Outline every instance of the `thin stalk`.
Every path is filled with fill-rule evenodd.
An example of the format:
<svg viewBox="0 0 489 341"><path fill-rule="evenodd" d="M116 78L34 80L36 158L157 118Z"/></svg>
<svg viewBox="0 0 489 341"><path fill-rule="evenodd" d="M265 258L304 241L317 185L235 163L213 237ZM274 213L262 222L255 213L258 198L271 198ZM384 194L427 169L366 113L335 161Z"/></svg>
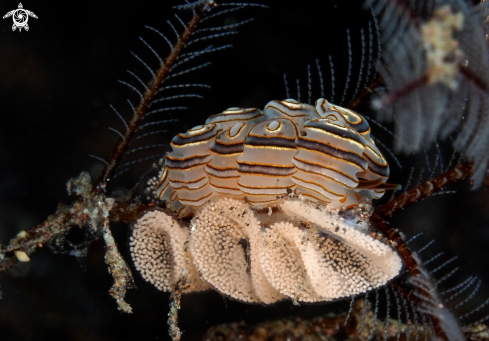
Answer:
<svg viewBox="0 0 489 341"><path fill-rule="evenodd" d="M206 14L215 6L213 1L199 2L198 7L194 9L192 17L187 26L177 41L173 46L170 52L158 69L153 79L149 81L147 88L140 102L128 123L128 128L123 135L118 141L111 154L107 163L98 178L93 191L100 192L104 192L108 182L115 172L120 162L131 142L134 135L149 107L157 91L168 75L172 67L187 44L192 34L196 29L198 25Z"/></svg>
<svg viewBox="0 0 489 341"><path fill-rule="evenodd" d="M468 162L465 162L432 179L431 179L420 185L406 192L376 209L373 214L380 217L385 216L389 216L398 211L440 191L447 186L457 181L464 179L472 174L472 163Z"/></svg>

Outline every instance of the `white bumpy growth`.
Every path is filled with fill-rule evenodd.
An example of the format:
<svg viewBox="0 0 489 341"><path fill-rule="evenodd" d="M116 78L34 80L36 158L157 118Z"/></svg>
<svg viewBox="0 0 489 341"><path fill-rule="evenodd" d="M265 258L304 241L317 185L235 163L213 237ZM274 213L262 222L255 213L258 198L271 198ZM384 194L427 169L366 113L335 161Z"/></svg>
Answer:
<svg viewBox="0 0 489 341"><path fill-rule="evenodd" d="M221 197L206 203L192 220L189 227L182 226L171 216L159 211L150 212L138 221L134 228L130 243L132 258L142 276L161 290L169 291L181 277L187 276L191 285L186 292L201 291L212 288L225 295L244 302L270 304L289 297L295 302L323 302L356 295L382 286L398 274L402 266L401 259L389 245L368 233L366 223L342 218L337 212L316 204L296 198L280 201L273 214L259 213L242 200Z"/></svg>

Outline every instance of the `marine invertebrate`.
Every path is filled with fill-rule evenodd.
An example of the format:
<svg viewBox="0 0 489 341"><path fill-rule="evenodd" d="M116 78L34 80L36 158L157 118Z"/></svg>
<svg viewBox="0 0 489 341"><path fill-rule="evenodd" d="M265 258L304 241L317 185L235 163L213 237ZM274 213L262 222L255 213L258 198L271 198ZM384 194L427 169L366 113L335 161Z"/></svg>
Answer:
<svg viewBox="0 0 489 341"><path fill-rule="evenodd" d="M131 254L137 269L145 279L164 291L173 291L182 278L186 284L182 292L194 292L213 288L225 295L244 302L272 304L285 298L298 302L324 302L346 297L352 297L380 287L399 274L402 262L388 242L378 240L375 233L370 235L368 222L370 199L381 197L387 187L396 188L385 184L390 168L370 136L370 127L362 115L320 99L312 106L289 99L282 101L271 101L265 106L264 113L256 109L231 108L207 119L206 123L174 137L171 144L173 151L165 156L159 177L148 180L150 192L180 217L195 216L187 227L164 212L156 211L145 214L134 227L130 242ZM338 207L352 210L347 217L340 217Z"/></svg>
<svg viewBox="0 0 489 341"><path fill-rule="evenodd" d="M322 201L334 207L358 205L361 199L379 199L384 193L386 188L398 188L385 183L389 175L389 165L370 136L370 126L362 116L348 109L332 104L321 98L313 106L290 99L282 101L271 101L266 105L263 113L257 109L230 108L222 113L211 116L204 125L194 127L184 134L178 134L171 142L172 152L166 155L159 179L156 189L151 188L157 198L166 202L168 207L182 216L192 215L192 208L200 207L216 194L245 199L257 208L266 208L280 197L297 188L301 194L315 201Z"/></svg>
<svg viewBox="0 0 489 341"><path fill-rule="evenodd" d="M426 1L400 2L385 0L368 0L376 16L381 17L379 28L387 33L382 35L383 52L379 67L379 71L386 86L374 102L376 108L381 118L395 120L396 136L395 148L400 151L411 152L420 150L428 143L432 143L437 135L444 140L451 134L456 133L453 144L455 149L466 155L467 159L474 163L473 180L476 186L481 186L487 174L489 151L487 147L488 133L487 113L489 66L489 49L487 43L487 2L482 2L477 6L472 6L464 1L452 0L429 5Z"/></svg>

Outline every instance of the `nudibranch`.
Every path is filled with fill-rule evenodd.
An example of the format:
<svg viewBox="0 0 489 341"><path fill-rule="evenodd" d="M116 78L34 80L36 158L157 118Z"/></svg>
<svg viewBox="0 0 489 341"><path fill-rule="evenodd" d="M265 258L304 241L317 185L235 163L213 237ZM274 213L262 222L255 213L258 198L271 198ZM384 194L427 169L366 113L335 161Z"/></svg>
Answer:
<svg viewBox="0 0 489 341"><path fill-rule="evenodd" d="M315 107L289 99L284 101L270 101L263 111L256 109L232 108L208 118L205 125L195 127L183 134L178 134L171 142L172 152L168 154L156 190L157 197L166 202L167 207L181 216L190 215L214 196L222 195L245 200L256 208L274 205L278 197L294 190L314 201L322 201L333 207L357 205L362 198L379 199L388 187L385 183L389 175L389 165L371 138L369 124L362 116L348 109L333 105L323 98L317 101Z"/></svg>
<svg viewBox="0 0 489 341"><path fill-rule="evenodd" d="M270 304L287 298L297 302L322 302L358 295L382 286L399 274L402 264L400 257L382 236L369 229L368 218L372 199L380 198L392 185L386 184L389 174L388 164L370 136L370 126L363 116L320 98L314 106L289 99L267 103L265 110L233 108L208 118L205 124L178 135L171 141L172 151L166 155L159 178L151 180L153 194L174 214L156 210L146 213L134 226L130 242L131 255L136 268L145 279L162 291L170 291L183 276L188 284L186 293L213 289L240 301ZM182 222L181 217L192 218L189 223Z"/></svg>

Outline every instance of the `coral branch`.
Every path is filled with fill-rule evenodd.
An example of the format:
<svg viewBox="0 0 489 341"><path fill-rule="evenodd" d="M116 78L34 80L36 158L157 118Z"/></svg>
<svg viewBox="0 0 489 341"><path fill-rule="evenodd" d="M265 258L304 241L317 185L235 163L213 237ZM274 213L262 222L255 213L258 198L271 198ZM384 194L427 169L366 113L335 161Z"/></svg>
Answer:
<svg viewBox="0 0 489 341"><path fill-rule="evenodd" d="M80 226L89 225L89 233L95 236L98 232L97 227L104 211L105 197L102 195L90 195L92 188L88 173L82 172L78 178L69 180L67 186L69 193L78 194L81 198L69 206L60 205L55 213L47 218L45 222L35 226L28 230L19 232L16 237L10 240L8 244L0 247L0 272L4 272L19 260L15 253L28 255L34 252L37 247L41 247L45 244L50 244L60 238L64 238L70 229L74 226Z"/></svg>
<svg viewBox="0 0 489 341"><path fill-rule="evenodd" d="M381 217L374 212L369 221L378 228L391 242L392 246L394 246L403 260L411 276L422 276L424 275L419 266L418 262L415 258L410 250L407 246L402 238L396 230L389 226L387 224ZM443 340L447 340L447 338L437 318L437 317L430 315L436 333L439 338ZM421 294L429 298L429 293L424 291L420 290Z"/></svg>
<svg viewBox="0 0 489 341"><path fill-rule="evenodd" d="M375 210L370 218L370 222L374 225L389 239L391 243L396 249L403 260L412 278L426 278L425 272L421 269L418 261L397 231L388 225L382 218L419 201L441 190L445 187L472 174L472 163L466 162L410 190ZM441 323L436 314L430 314L436 334L440 339L447 340L447 336ZM430 291L422 288L418 288L422 297L432 297L433 295Z"/></svg>
<svg viewBox="0 0 489 341"><path fill-rule="evenodd" d="M429 80L429 75L430 74L426 73L408 83L403 87L396 90L383 97L379 100L373 101L373 108L378 109L385 107L389 105L410 93L416 90L424 84L427 84Z"/></svg>
<svg viewBox="0 0 489 341"><path fill-rule="evenodd" d="M474 71L462 65L459 65L459 69L460 73L464 76L466 80L471 82L481 89L482 91L487 92L489 89L489 87L486 81L482 78Z"/></svg>
<svg viewBox="0 0 489 341"><path fill-rule="evenodd" d="M124 203L117 203L116 209L112 210L109 217L111 222L116 222L121 221L129 223L138 219L146 212L149 210L154 209L155 205L151 203L147 205L139 203L132 203L128 204Z"/></svg>
<svg viewBox="0 0 489 341"><path fill-rule="evenodd" d="M182 332L178 326L178 311L180 308L180 304L181 300L182 292L190 286L188 282L189 279L188 276L182 276L177 282L174 287L171 293L170 304L170 310L168 314L169 335L171 336L173 341L177 341L181 339Z"/></svg>
<svg viewBox="0 0 489 341"><path fill-rule="evenodd" d="M105 262L109 267L109 271L114 279L114 283L109 292L111 296L115 299L121 311L128 313L132 313L132 307L124 300L127 289L131 289L136 287L134 283L132 272L126 262L119 253L118 249L107 223L104 223L103 236L106 246Z"/></svg>
<svg viewBox="0 0 489 341"><path fill-rule="evenodd" d="M378 208L373 212L374 216L390 216L395 212L422 200L440 191L447 186L459 180L466 178L472 174L472 163L467 162L449 170L446 172L406 192L382 206Z"/></svg>
<svg viewBox="0 0 489 341"><path fill-rule="evenodd" d="M399 254L403 260L408 270L411 275L416 275L420 272L418 269L418 264L414 257L402 238L396 230L391 227L378 215L374 213L370 218L370 222L378 228L390 241L392 246L395 247Z"/></svg>
<svg viewBox="0 0 489 341"><path fill-rule="evenodd" d="M396 340L398 329L400 340L408 340L407 335L409 325L400 321L389 319L380 322L371 311L371 304L366 300L360 298L354 303L350 318L345 324L346 313L334 313L330 312L324 316L319 316L309 320L299 316L293 316L274 321L264 322L257 325L250 325L243 321L239 322L232 322L212 327L206 332L202 339L210 341L252 340L256 341L275 340L339 340L346 337L350 340ZM419 340L428 339L431 331L419 326ZM363 317L363 329L359 329ZM364 310L368 311L367 315L363 316Z"/></svg>
<svg viewBox="0 0 489 341"><path fill-rule="evenodd" d="M364 88L360 94L355 98L350 101L346 106L346 107L350 109L354 109L362 104L362 99L366 96L372 93L377 86L382 83L382 78L380 75L375 78L366 86Z"/></svg>
<svg viewBox="0 0 489 341"><path fill-rule="evenodd" d="M61 235L65 235L76 222L82 221L86 218L81 214L77 214L80 206L76 203L70 207L60 207L54 215L49 216L47 220L41 224L35 226L28 230L19 232L15 238L11 239L7 245L3 245L0 249L0 272L5 272L13 265L19 261L15 253L20 252L30 255L37 248L47 243Z"/></svg>
<svg viewBox="0 0 489 341"><path fill-rule="evenodd" d="M147 210L148 206L131 205L125 206L113 211L114 199L105 197L105 193L93 194L89 173L83 172L77 178L69 180L67 184L68 193L80 196L71 206L60 206L55 214L50 216L44 223L37 225L26 231L22 231L6 245L0 248L0 272L5 272L13 265L19 261L29 261L28 255L32 254L37 247L41 247L45 244L53 247L63 243L68 232L75 226L82 228L86 231L87 239L80 244L84 250L93 242L97 240L103 235L106 245L106 251L105 260L114 279L114 284L108 292L116 299L120 310L129 313L133 310L124 300L125 294L127 290L135 287L130 269L118 251L113 237L108 227L109 219L114 221L127 219ZM73 246L76 250L78 246Z"/></svg>

